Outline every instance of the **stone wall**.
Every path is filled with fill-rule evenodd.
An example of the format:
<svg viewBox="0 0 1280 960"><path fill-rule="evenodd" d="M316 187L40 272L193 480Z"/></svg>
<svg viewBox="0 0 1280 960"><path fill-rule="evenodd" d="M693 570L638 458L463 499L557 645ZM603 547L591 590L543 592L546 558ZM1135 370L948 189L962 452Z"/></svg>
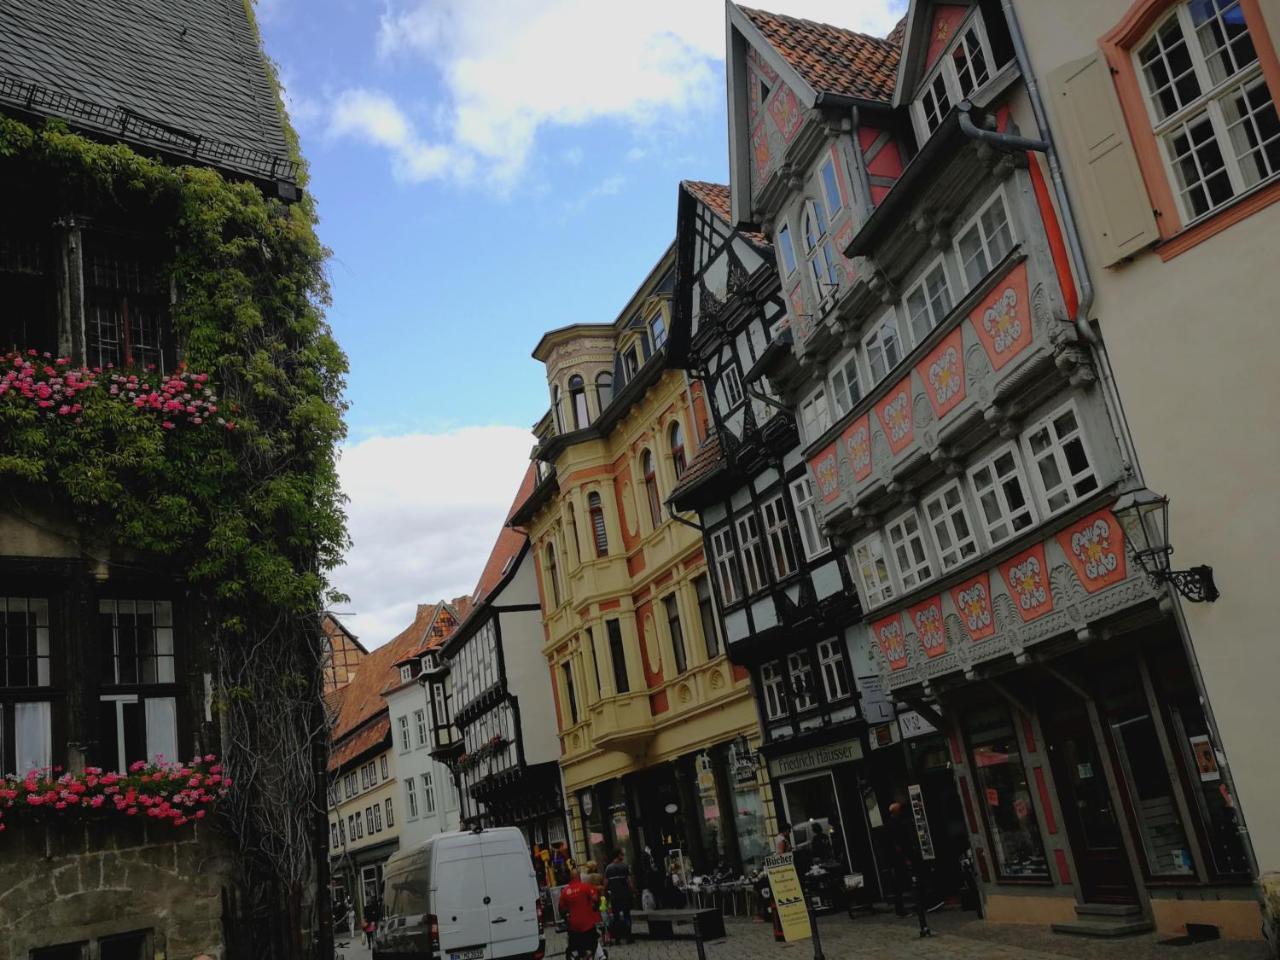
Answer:
<svg viewBox="0 0 1280 960"><path fill-rule="evenodd" d="M220 960L224 955L221 890L231 880L233 864L228 847L212 828L200 824L179 828L115 818L94 824L19 824L7 817L7 830L0 834L0 960L27 960L31 948L81 941L135 931L151 931L153 955L158 960L188 960L201 954Z"/></svg>

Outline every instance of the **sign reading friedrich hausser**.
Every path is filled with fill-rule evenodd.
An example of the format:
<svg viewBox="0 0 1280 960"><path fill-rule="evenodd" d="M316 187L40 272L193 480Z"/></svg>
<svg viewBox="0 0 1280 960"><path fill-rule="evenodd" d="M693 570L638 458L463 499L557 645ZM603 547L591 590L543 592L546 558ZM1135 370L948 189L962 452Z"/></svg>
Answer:
<svg viewBox="0 0 1280 960"><path fill-rule="evenodd" d="M773 759L770 763L770 773L775 776L786 776L857 760L863 756L860 740L849 739L786 756Z"/></svg>

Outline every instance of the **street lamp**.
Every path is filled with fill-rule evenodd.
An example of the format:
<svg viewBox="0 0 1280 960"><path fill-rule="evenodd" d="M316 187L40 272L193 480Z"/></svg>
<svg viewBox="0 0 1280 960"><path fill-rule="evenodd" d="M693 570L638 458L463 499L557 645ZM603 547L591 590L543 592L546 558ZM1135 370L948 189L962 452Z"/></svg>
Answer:
<svg viewBox="0 0 1280 960"><path fill-rule="evenodd" d="M1123 526L1128 536L1131 555L1154 585L1171 584L1186 600L1193 602L1213 602L1220 596L1214 581L1212 568L1207 565L1198 565L1182 570L1170 569L1170 559L1173 549L1168 536L1169 499L1144 487L1123 495L1111 510Z"/></svg>

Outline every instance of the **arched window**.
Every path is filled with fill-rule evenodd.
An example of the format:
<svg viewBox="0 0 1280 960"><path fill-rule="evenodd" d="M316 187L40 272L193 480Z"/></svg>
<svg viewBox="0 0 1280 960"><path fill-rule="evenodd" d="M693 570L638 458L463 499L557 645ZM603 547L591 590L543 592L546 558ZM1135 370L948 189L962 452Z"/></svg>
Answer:
<svg viewBox="0 0 1280 960"><path fill-rule="evenodd" d="M648 449L642 453L641 461L647 502L649 507L652 526L655 530L660 526L662 519L660 496L656 479L654 457Z"/></svg>
<svg viewBox="0 0 1280 960"><path fill-rule="evenodd" d="M569 377L568 384L571 406L573 411L574 429L582 429L589 425L590 421L588 410L584 379L576 374Z"/></svg>
<svg viewBox="0 0 1280 960"><path fill-rule="evenodd" d="M613 375L609 372L600 372L595 379L598 398L598 406L600 411L605 410L608 405L612 402L613 396Z"/></svg>
<svg viewBox="0 0 1280 960"><path fill-rule="evenodd" d="M687 465L683 432L680 422L672 422L669 432L671 454L677 480L681 479Z"/></svg>
<svg viewBox="0 0 1280 960"><path fill-rule="evenodd" d="M545 553L545 565L549 595L552 601L552 609L558 609L561 603L560 594L560 588L557 562L554 544L548 544Z"/></svg>
<svg viewBox="0 0 1280 960"><path fill-rule="evenodd" d="M561 395L559 385L552 385L552 407L555 430L557 434L565 433L564 428L563 416L561 406Z"/></svg>
<svg viewBox="0 0 1280 960"><path fill-rule="evenodd" d="M581 557L580 544L576 519L576 512L572 503L567 504L567 514L568 524L572 545L571 550L568 556L568 562L573 563L575 557Z"/></svg>
<svg viewBox="0 0 1280 960"><path fill-rule="evenodd" d="M820 206L811 201L806 201L803 223L803 241L811 273L814 279L817 296L821 300L834 291L839 286L839 276L836 258L828 233L828 226L826 218Z"/></svg>
<svg viewBox="0 0 1280 960"><path fill-rule="evenodd" d="M596 555L598 557L605 557L608 553L608 540L601 498L598 493L593 492L588 495L587 502Z"/></svg>

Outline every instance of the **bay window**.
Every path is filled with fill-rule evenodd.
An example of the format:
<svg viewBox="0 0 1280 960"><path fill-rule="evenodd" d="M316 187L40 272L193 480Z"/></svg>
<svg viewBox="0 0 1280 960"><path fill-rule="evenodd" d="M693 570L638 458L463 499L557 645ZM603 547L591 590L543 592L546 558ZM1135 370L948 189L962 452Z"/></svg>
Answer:
<svg viewBox="0 0 1280 960"><path fill-rule="evenodd" d="M849 696L851 691L842 640L838 637L819 642L817 646L819 664L826 698L829 703L837 702Z"/></svg>
<svg viewBox="0 0 1280 960"><path fill-rule="evenodd" d="M973 93L990 79L992 58L980 14L976 12L957 30L949 47L938 59L932 72L922 84L922 91L915 105L915 111L919 136L922 143L939 126L953 105L971 97Z"/></svg>
<svg viewBox="0 0 1280 960"><path fill-rule="evenodd" d="M733 543L731 527L727 524L710 536L717 580L720 590L722 605L731 605L739 599L741 592L741 575L737 554Z"/></svg>
<svg viewBox="0 0 1280 960"><path fill-rule="evenodd" d="M763 695L762 700L764 706L766 718L772 720L784 718L787 713L787 706L784 682L781 671L776 662L763 664L760 668L760 684Z"/></svg>
<svg viewBox="0 0 1280 960"><path fill-rule="evenodd" d="M590 421L585 384L583 379L580 375L574 374L568 379L568 385L571 407L573 414L573 422L575 430L584 428L589 425Z"/></svg>
<svg viewBox="0 0 1280 960"><path fill-rule="evenodd" d="M838 182L834 158L827 158L822 164L819 170L819 178L821 182L828 220L833 219L843 206L842 197Z"/></svg>
<svg viewBox="0 0 1280 960"><path fill-rule="evenodd" d="M914 344L918 346L952 309L952 299L942 258L938 258L908 292L905 299L905 307Z"/></svg>
<svg viewBox="0 0 1280 960"><path fill-rule="evenodd" d="M811 444L829 428L831 424L829 409L827 403L825 389L820 387L807 397L800 405L800 415L804 443Z"/></svg>
<svg viewBox="0 0 1280 960"><path fill-rule="evenodd" d="M654 457L649 450L644 450L641 456L641 462L644 487L652 530L657 530L662 522L661 500L656 477Z"/></svg>
<svg viewBox="0 0 1280 960"><path fill-rule="evenodd" d="M608 555L608 538L600 493L590 492L587 498L588 511L592 533L596 556L601 558Z"/></svg>
<svg viewBox="0 0 1280 960"><path fill-rule="evenodd" d="M738 537L741 547L743 580L746 594L751 595L763 589L767 582L765 562L758 518L752 511L736 519Z"/></svg>
<svg viewBox="0 0 1280 960"><path fill-rule="evenodd" d="M1028 488L1015 449L1010 445L1002 448L981 461L969 471L969 478L978 506L983 528L991 545L996 546L1037 521L1028 494Z"/></svg>
<svg viewBox="0 0 1280 960"><path fill-rule="evenodd" d="M817 705L814 693L812 668L808 651L802 650L788 654L787 659L788 670L796 709L800 711L811 709Z"/></svg>
<svg viewBox="0 0 1280 960"><path fill-rule="evenodd" d="M796 270L796 258L792 240L788 226L784 225L777 231L777 243L781 254L784 277L788 277Z"/></svg>
<svg viewBox="0 0 1280 960"><path fill-rule="evenodd" d="M834 248L828 236L828 220L821 207L812 200L805 203L802 227L802 237L806 257L815 286L815 297L821 302L839 286L839 275Z"/></svg>
<svg viewBox="0 0 1280 960"><path fill-rule="evenodd" d="M952 482L923 502L923 510L935 545L942 570L946 571L955 567L978 553L978 546L968 515L962 491L958 482Z"/></svg>
<svg viewBox="0 0 1280 960"><path fill-rule="evenodd" d="M863 342L871 378L868 388L880 382L901 361L901 350L894 313L891 307L883 317L871 330Z"/></svg>
<svg viewBox="0 0 1280 960"><path fill-rule="evenodd" d="M694 579L694 583L707 658L713 659L720 655L720 642L716 614L710 586L709 579L705 574L701 574Z"/></svg>
<svg viewBox="0 0 1280 960"><path fill-rule="evenodd" d="M676 594L672 593L662 599L663 606L665 611L673 652L675 669L677 673L683 673L688 669L687 656L683 634L683 630L678 607L678 600Z"/></svg>
<svg viewBox="0 0 1280 960"><path fill-rule="evenodd" d="M896 595L885 554L883 540L877 531L853 547L853 565L861 587L864 607L869 609L887 601Z"/></svg>
<svg viewBox="0 0 1280 960"><path fill-rule="evenodd" d="M620 694L629 692L629 682L627 669L625 649L623 641L620 621L616 619L606 620L606 630L613 672L615 693Z"/></svg>
<svg viewBox="0 0 1280 960"><path fill-rule="evenodd" d="M984 205L977 215L958 233L956 244L957 254L968 290L974 288L1013 247L1013 237L1002 191L997 191L996 195Z"/></svg>
<svg viewBox="0 0 1280 960"><path fill-rule="evenodd" d="M1046 514L1051 515L1069 506L1098 489L1099 485L1081 430L1076 409L1073 404L1066 404L1023 433L1023 442Z"/></svg>
<svg viewBox="0 0 1280 960"><path fill-rule="evenodd" d="M778 580L788 577L798 568L788 520L786 514L783 494L779 493L763 504L762 509L766 539L773 570Z"/></svg>
<svg viewBox="0 0 1280 960"><path fill-rule="evenodd" d="M903 591L908 591L932 578L931 565L917 514L912 510L901 515L887 526L887 530Z"/></svg>
<svg viewBox="0 0 1280 960"><path fill-rule="evenodd" d="M837 419L850 411L862 397L861 380L856 351L851 351L833 366L830 376L830 382L832 393L832 401Z"/></svg>

